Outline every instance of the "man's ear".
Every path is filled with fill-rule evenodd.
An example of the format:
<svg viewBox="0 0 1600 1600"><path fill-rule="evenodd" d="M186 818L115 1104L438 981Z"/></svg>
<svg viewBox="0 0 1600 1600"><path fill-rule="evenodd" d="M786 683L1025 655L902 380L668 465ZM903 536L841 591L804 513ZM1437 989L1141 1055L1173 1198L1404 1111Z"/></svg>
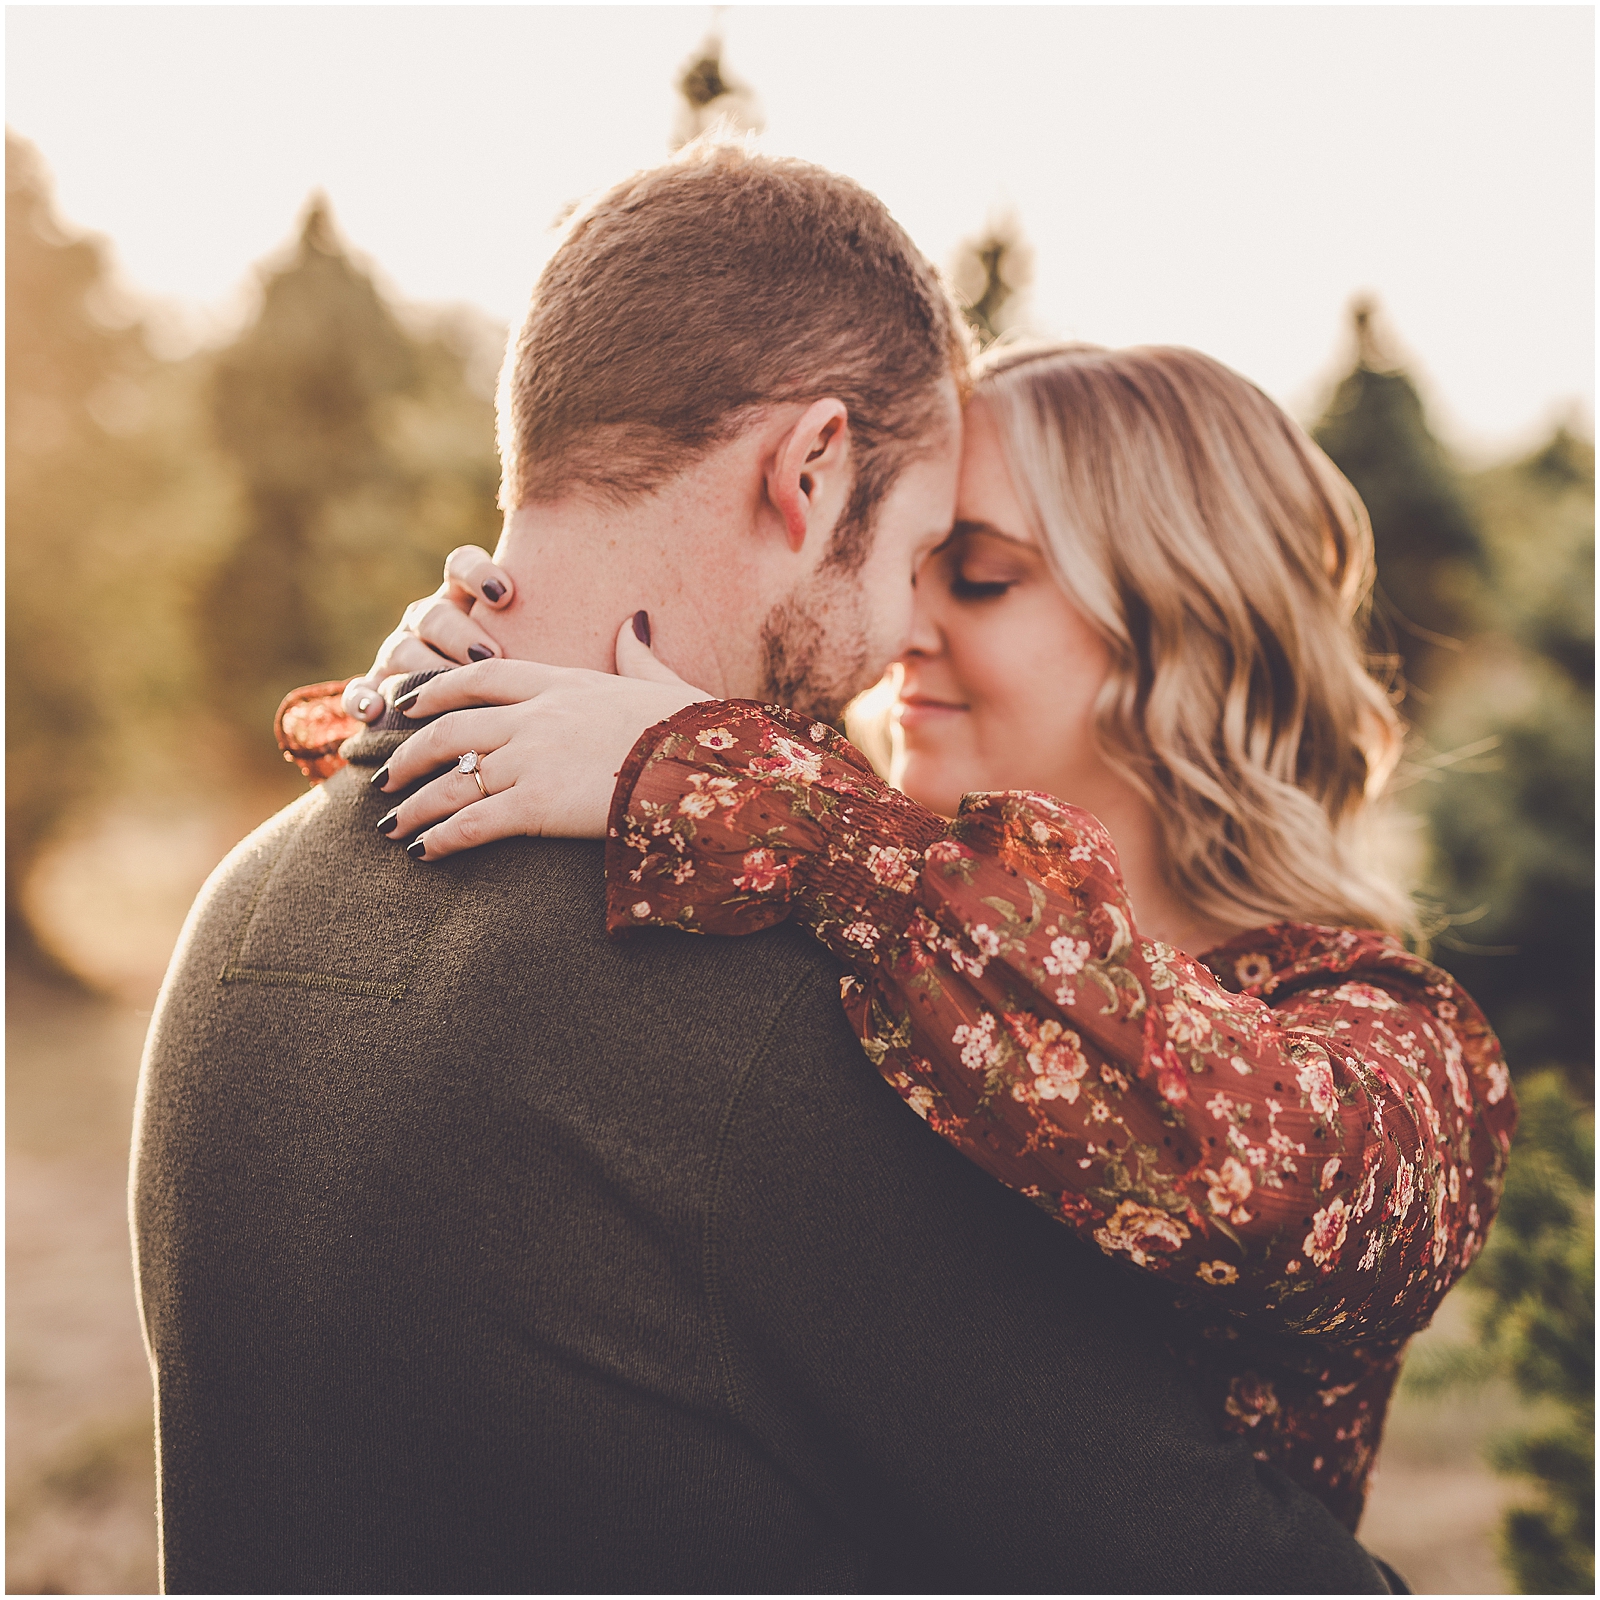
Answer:
<svg viewBox="0 0 1600 1600"><path fill-rule="evenodd" d="M767 472L767 493L783 520L791 550L797 552L822 526L831 529L843 507L850 473L850 436L848 410L843 402L833 397L812 402L778 443Z"/></svg>

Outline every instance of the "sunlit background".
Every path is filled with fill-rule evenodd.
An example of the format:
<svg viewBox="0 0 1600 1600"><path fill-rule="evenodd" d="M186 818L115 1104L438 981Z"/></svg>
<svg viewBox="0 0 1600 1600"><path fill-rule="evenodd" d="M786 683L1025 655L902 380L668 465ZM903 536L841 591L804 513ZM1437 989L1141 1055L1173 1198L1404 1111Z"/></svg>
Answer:
<svg viewBox="0 0 1600 1600"><path fill-rule="evenodd" d="M1045 330L1110 343L1181 341L1218 355L1285 400L1310 405L1341 350L1340 317L1352 291L1378 291L1426 381L1439 423L1459 441L1490 447L1530 437L1570 401L1593 405L1591 16L1580 7L772 7L720 8L727 66L756 91L769 146L847 172L880 194L922 247L939 262L996 207L1014 206L1038 252L1033 317ZM347 237L405 299L473 304L504 324L521 312L552 217L575 197L659 156L676 112L671 70L713 24L708 7L13 7L9 17L8 122L46 153L65 215L111 237L124 281L168 302L186 332L228 327L248 304L252 265L285 241L309 191L325 190Z"/></svg>
<svg viewBox="0 0 1600 1600"><path fill-rule="evenodd" d="M565 208L719 117L871 186L960 289L980 338L1010 327L1107 343L1184 342L1219 356L1264 386L1310 427L1366 497L1378 537L1381 594L1373 650L1392 660L1414 734L1386 831L1424 899L1433 952L1479 995L1505 1039L1528 1116L1496 1242L1413 1356L1362 1536L1423 1591L1593 1591L1593 11L1588 7L35 7L7 10L8 1590L137 1592L154 1584L148 1385L133 1310L120 1195L138 1043L184 908L227 846L302 787L272 744L271 711L288 688L359 671L404 601L432 587L445 550L497 535L491 392L499 353Z"/></svg>

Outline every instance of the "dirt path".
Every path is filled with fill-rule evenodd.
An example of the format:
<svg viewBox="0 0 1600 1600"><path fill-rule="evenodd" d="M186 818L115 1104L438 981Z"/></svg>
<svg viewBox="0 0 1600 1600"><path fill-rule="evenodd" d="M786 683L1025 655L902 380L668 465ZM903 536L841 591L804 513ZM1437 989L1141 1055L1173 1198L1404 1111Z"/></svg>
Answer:
<svg viewBox="0 0 1600 1600"><path fill-rule="evenodd" d="M137 1013L12 981L8 983L7 1056L7 1590L11 1593L150 1593L156 1588L156 1546L150 1381L137 1321L126 1219L126 1152L139 1053L147 1019Z"/></svg>

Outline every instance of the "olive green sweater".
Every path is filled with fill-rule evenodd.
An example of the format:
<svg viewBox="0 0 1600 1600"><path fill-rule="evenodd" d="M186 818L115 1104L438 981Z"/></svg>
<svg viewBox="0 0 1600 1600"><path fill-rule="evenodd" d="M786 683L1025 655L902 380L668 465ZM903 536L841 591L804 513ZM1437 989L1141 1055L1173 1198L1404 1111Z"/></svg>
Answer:
<svg viewBox="0 0 1600 1600"><path fill-rule="evenodd" d="M132 1195L142 1307L157 1380L164 1573L169 1592L1384 1591L1369 1559L1318 1503L1213 1434L1160 1342L1167 1314L1157 1297L950 1151L881 1083L843 1020L832 959L788 927L736 941L652 933L618 944L603 934L601 846L516 839L427 866L373 830L386 807L366 779L404 734L377 729L354 741L351 765L247 839L216 872L192 912L153 1022L140 1093Z"/></svg>

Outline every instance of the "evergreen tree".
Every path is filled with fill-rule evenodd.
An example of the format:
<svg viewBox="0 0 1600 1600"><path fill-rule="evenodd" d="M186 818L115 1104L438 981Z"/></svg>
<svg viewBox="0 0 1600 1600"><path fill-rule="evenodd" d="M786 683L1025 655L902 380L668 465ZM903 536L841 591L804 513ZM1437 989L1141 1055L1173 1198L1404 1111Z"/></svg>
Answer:
<svg viewBox="0 0 1600 1600"><path fill-rule="evenodd" d="M493 543L495 471L489 396L469 393L464 356L440 337L419 336L404 326L336 237L325 201L312 202L292 258L267 278L256 322L216 362L211 388L214 435L241 478L246 508L239 535L206 584L198 619L213 695L256 765L275 759L270 733L273 708L289 687L359 671L404 601L434 586L441 557L455 542Z"/></svg>
<svg viewBox="0 0 1600 1600"><path fill-rule="evenodd" d="M1470 621L1470 604L1484 568L1481 539L1455 467L1427 425L1421 400L1412 382L1383 345L1373 303L1359 300L1351 310L1356 363L1339 385L1313 435L1361 495L1371 518L1377 555L1377 587L1374 610L1381 643L1397 657L1404 685L1414 695L1406 710L1415 720L1422 714L1416 701L1436 686Z"/></svg>
<svg viewBox="0 0 1600 1600"><path fill-rule="evenodd" d="M214 575L200 619L213 684L225 710L244 727L266 724L278 697L297 683L329 676L334 667L322 646L314 591L322 576L311 569L318 521L331 500L387 472L379 435L379 404L413 385L416 375L412 346L368 278L349 259L334 236L326 206L319 199L309 206L293 260L266 280L260 314L242 338L218 360L213 379L213 421L218 444L238 468L248 504L242 536Z"/></svg>
<svg viewBox="0 0 1600 1600"><path fill-rule="evenodd" d="M1517 1068L1559 1063L1583 1095L1592 1095L1594 999L1594 565L1594 448L1560 429L1545 447L1526 458L1479 475L1468 483L1484 533L1488 580L1473 599L1477 637L1431 708L1425 730L1431 746L1446 751L1497 738L1500 746L1485 760L1443 774L1423 795L1434 847L1434 893L1448 912L1471 919L1440 934L1436 954L1484 1005Z"/></svg>
<svg viewBox="0 0 1600 1600"><path fill-rule="evenodd" d="M1518 1088L1521 1115L1499 1213L1485 1250L1462 1283L1477 1323L1473 1343L1426 1347L1410 1360L1401 1384L1419 1395L1466 1388L1504 1377L1536 1408L1529 1424L1491 1439L1489 1456L1497 1471L1528 1480L1536 1497L1509 1509L1500 1528L1502 1557L1519 1593L1594 1593L1594 1115L1558 1073L1525 1076Z"/></svg>
<svg viewBox="0 0 1600 1600"><path fill-rule="evenodd" d="M1485 625L1505 627L1522 647L1551 661L1576 689L1591 693L1594 685L1594 446L1560 425L1543 447L1523 459L1485 471L1468 482L1488 544L1493 582L1492 615L1484 616Z"/></svg>
<svg viewBox="0 0 1600 1600"><path fill-rule="evenodd" d="M1530 1479L1539 1491L1536 1503L1511 1509L1501 1529L1506 1563L1522 1593L1593 1593L1595 1512L1594 1447L1594 1134L1592 1110L1576 1103L1558 1076L1546 1073L1520 1085L1521 1122L1495 1231L1470 1280L1480 1300L1483 1341L1524 1397L1546 1404L1554 1418L1494 1441L1493 1454L1498 1470Z"/></svg>
<svg viewBox="0 0 1600 1600"><path fill-rule="evenodd" d="M982 232L961 242L951 263L951 281L962 304L963 311L981 347L986 347L1007 330L1020 326L1024 294L1033 281L1034 254L1014 213L1008 211L992 216Z"/></svg>
<svg viewBox="0 0 1600 1600"><path fill-rule="evenodd" d="M42 165L34 148L6 131L7 712L6 853L7 956L46 971L54 966L35 943L20 905L29 870L71 803L95 791L101 780L105 718L96 685L99 660L89 644L97 619L93 600L102 583L86 533L100 505L113 490L136 491L140 473L119 423L136 410L151 363L139 326L119 310L101 245L67 230L54 214Z"/></svg>
<svg viewBox="0 0 1600 1600"><path fill-rule="evenodd" d="M1447 916L1431 952L1482 1003L1516 1073L1523 1114L1498 1223L1467 1281L1479 1310L1482 1341L1411 1379L1418 1388L1502 1374L1546 1407L1547 1422L1496 1442L1492 1455L1498 1469L1532 1480L1539 1500L1508 1512L1501 1532L1505 1562L1522 1592L1593 1592L1593 1096L1594 451L1564 428L1528 458L1465 477L1428 431L1417 392L1377 341L1370 306L1356 307L1357 359L1315 434L1362 495L1371 514L1377 551L1380 624L1386 611L1412 693L1405 704L1420 743L1436 753L1428 782L1412 792L1428 823L1432 859L1427 890Z"/></svg>
<svg viewBox="0 0 1600 1600"><path fill-rule="evenodd" d="M27 923L27 887L41 853L80 825L92 829L107 809L172 811L236 793L252 810L299 787L276 757L270 718L279 697L297 684L363 669L404 602L434 586L443 554L458 543L492 544L498 527L490 349L504 338L468 313L393 312L335 240L324 206L312 207L296 255L267 281L260 316L228 351L163 362L151 354L133 309L117 299L103 247L71 233L53 215L40 160L29 146L7 135L8 614L7 929L10 956L55 971Z"/></svg>
<svg viewBox="0 0 1600 1600"><path fill-rule="evenodd" d="M764 127L763 113L752 89L726 71L723 62L723 42L714 31L680 72L676 84L680 102L670 145L675 151L721 120L735 132L760 133Z"/></svg>

